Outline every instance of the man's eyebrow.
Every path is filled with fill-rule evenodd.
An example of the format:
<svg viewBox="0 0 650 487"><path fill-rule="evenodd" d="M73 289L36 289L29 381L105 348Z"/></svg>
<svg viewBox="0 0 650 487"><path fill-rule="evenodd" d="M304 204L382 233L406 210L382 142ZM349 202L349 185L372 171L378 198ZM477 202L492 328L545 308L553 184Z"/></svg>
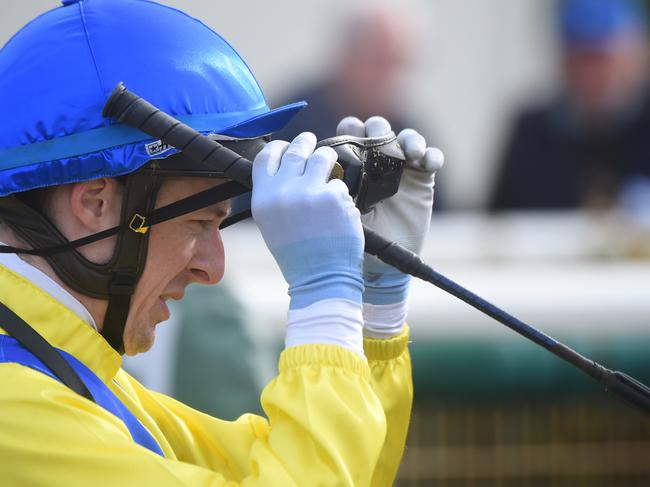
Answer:
<svg viewBox="0 0 650 487"><path fill-rule="evenodd" d="M229 201L227 202L223 202L212 205L204 208L217 216L217 217L222 219L228 217L231 211L231 205Z"/></svg>
<svg viewBox="0 0 650 487"><path fill-rule="evenodd" d="M215 212L219 218L225 218L230 214L231 210L231 206L229 204L225 206L226 207L219 205L215 210Z"/></svg>

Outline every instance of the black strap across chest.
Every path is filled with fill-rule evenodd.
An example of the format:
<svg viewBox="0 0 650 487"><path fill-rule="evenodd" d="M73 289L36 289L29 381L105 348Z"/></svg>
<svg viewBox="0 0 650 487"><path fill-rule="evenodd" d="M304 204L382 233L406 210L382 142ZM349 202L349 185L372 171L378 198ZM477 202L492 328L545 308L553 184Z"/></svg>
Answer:
<svg viewBox="0 0 650 487"><path fill-rule="evenodd" d="M56 349L51 345L37 332L22 319L2 303L0 303L0 326L8 333L30 351L48 367L61 381L64 384L74 391L92 401L95 402L93 396L79 376L70 365Z"/></svg>

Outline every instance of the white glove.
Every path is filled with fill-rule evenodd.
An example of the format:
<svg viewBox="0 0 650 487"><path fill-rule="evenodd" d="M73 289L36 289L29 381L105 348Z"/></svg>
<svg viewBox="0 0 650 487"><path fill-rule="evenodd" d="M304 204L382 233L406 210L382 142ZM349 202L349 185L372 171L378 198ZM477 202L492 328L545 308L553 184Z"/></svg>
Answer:
<svg viewBox="0 0 650 487"><path fill-rule="evenodd" d="M266 145L254 160L253 173L252 213L267 245L289 285L290 305L286 345L291 346L312 343L328 343L346 347L362 355L362 322L361 307L363 287L362 269L364 241L359 212L355 206L344 183L338 179L327 182L337 156L332 148L324 147L315 150L316 138L312 133L301 133L291 144L281 141L273 141Z"/></svg>
<svg viewBox="0 0 650 487"><path fill-rule="evenodd" d="M435 172L442 167L444 160L443 154L438 148L426 147L425 139L413 129L404 129L398 135L398 140L407 158L398 193L392 197L379 203L367 214L361 217L363 224L374 230L382 236L401 245L418 254L421 252L429 228L433 201L433 192ZM363 271L365 287L363 297L364 333L368 336L378 338L387 338L400 333L403 328L407 312L407 299L410 277L370 255L365 255ZM391 131L390 125L383 117L372 117L364 123L354 117L347 117L340 122L337 128L337 135L352 135L362 137L380 137Z"/></svg>

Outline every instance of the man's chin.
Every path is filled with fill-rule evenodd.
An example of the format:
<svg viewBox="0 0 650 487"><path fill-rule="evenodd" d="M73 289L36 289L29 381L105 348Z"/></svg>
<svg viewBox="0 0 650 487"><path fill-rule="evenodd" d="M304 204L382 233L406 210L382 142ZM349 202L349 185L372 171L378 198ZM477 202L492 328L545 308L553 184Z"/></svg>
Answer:
<svg viewBox="0 0 650 487"><path fill-rule="evenodd" d="M155 325L153 325L147 333L142 333L134 335L124 335L124 343L125 355L130 356L134 356L140 353L144 353L152 348L155 340Z"/></svg>

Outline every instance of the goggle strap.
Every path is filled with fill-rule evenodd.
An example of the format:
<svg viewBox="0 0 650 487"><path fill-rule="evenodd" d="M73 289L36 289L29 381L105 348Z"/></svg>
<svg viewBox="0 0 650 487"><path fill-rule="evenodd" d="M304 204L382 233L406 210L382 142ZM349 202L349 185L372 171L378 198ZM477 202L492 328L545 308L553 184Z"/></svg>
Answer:
<svg viewBox="0 0 650 487"><path fill-rule="evenodd" d="M230 181L154 210L148 216L135 215L126 223L60 245L37 249L26 249L4 245L0 247L0 254L9 253L16 253L40 256L47 256L75 249L129 230L141 233L146 232L149 227L224 201L250 191L250 189L234 181ZM250 210L246 210L226 218L220 227L222 229L250 216ZM138 227L134 228L132 224L138 218Z"/></svg>

